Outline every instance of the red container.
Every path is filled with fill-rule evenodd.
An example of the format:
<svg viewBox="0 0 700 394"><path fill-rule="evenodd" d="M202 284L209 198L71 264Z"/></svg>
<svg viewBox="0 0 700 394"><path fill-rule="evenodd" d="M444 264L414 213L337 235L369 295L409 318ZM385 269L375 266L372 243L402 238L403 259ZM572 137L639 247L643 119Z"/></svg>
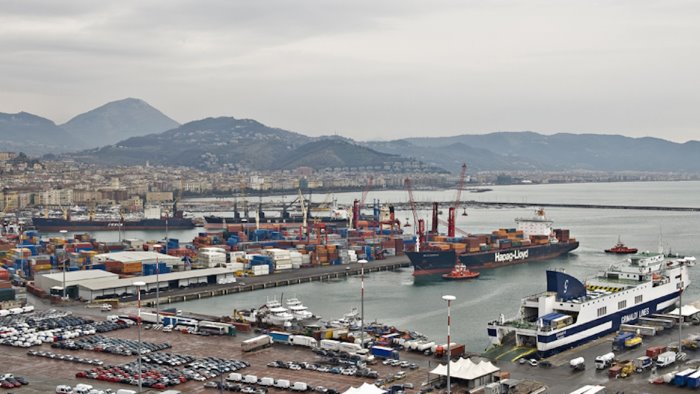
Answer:
<svg viewBox="0 0 700 394"><path fill-rule="evenodd" d="M0 280L9 280L9 272L4 268L0 267Z"/></svg>

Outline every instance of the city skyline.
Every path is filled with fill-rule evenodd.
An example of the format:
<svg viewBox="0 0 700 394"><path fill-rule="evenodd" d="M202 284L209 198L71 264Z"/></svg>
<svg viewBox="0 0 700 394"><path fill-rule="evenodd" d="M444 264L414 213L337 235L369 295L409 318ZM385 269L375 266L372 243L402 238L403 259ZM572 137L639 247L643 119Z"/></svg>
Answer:
<svg viewBox="0 0 700 394"><path fill-rule="evenodd" d="M62 124L74 116L114 100L132 96L143 99L180 123L212 116L230 116L255 119L265 124L314 136L336 134L363 140L518 131L618 134L634 137L651 136L681 142L695 139L700 95L694 88L698 63L696 37L700 28L700 6L690 2L622 1L613 3L503 2L411 2L401 1L334 3L306 0L290 3L160 1L107 3L72 1L57 4L46 1L6 3L0 19L0 47L6 55L1 74L0 112L27 111Z"/></svg>

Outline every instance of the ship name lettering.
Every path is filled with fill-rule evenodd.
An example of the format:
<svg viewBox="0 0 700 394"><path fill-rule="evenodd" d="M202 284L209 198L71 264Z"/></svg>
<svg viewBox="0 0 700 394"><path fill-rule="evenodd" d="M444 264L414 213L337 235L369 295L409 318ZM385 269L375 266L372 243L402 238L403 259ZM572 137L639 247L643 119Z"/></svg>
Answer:
<svg viewBox="0 0 700 394"><path fill-rule="evenodd" d="M529 250L516 250L511 252L505 253L496 252L494 258L496 262L509 262L515 260L523 260L528 258L529 254Z"/></svg>

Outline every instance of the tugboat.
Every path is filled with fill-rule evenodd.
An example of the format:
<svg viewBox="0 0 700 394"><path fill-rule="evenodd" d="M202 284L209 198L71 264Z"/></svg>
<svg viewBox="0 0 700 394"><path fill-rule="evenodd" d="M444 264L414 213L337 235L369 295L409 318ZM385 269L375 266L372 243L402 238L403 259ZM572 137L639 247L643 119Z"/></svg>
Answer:
<svg viewBox="0 0 700 394"><path fill-rule="evenodd" d="M606 253L623 254L633 254L638 252L638 248L630 248L625 245L621 241L619 237L618 240L617 244L613 247L605 250Z"/></svg>
<svg viewBox="0 0 700 394"><path fill-rule="evenodd" d="M442 275L442 278L448 280L457 280L470 279L478 277L481 273L474 271L470 271L465 265L461 263L457 263L454 268L450 273Z"/></svg>

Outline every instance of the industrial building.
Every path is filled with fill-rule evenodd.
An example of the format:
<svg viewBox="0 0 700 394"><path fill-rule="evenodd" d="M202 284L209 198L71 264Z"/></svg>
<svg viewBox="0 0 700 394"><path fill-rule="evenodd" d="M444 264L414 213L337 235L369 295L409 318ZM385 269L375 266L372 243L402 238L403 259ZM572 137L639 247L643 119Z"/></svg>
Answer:
<svg viewBox="0 0 700 394"><path fill-rule="evenodd" d="M206 269L183 271L157 275L152 275L124 278L119 279L119 275L100 270L89 270L65 272L67 296L75 299L79 298L88 301L107 298L118 298L122 296L137 295L137 289L132 283L143 281L146 285L142 290L148 293L154 292L159 285L162 290L175 289L207 284L215 284L225 281L232 281L235 277L232 269L222 268L211 268ZM63 273L50 274L37 276L35 282L37 286L48 293L62 287L63 281Z"/></svg>

